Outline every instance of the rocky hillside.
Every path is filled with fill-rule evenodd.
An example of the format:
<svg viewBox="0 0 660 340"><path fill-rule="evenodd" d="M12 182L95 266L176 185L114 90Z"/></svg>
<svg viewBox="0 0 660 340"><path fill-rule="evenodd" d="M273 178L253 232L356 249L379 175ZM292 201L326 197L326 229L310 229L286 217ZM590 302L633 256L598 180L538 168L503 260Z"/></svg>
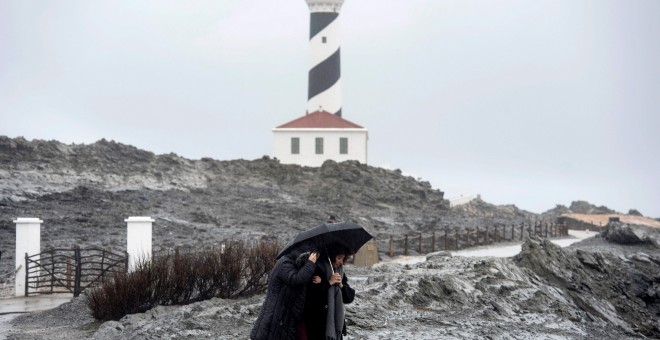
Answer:
<svg viewBox="0 0 660 340"><path fill-rule="evenodd" d="M287 237L293 233L321 222L331 213L342 219L361 223L376 235L400 235L414 231L424 231L446 226L488 223L498 218L534 219L534 214L526 213L511 215L508 207L503 208L501 215L493 205L487 214L475 214L471 211L451 211L442 191L432 188L430 184L402 174L400 170L387 170L353 162L338 163L329 161L319 168L285 165L267 157L251 161L244 160L222 161L211 159L191 160L172 154L160 155L111 141L102 140L90 145L66 145L59 142L0 137L0 225L5 232L13 228L11 220L19 215L43 218L47 230L58 230L47 240L68 239L83 229L82 237L89 237L95 232L108 233L122 225L127 216L142 215L156 217L157 226L168 231L161 235L164 245L177 245L191 241L215 242L224 238L256 235L266 237Z"/></svg>
<svg viewBox="0 0 660 340"><path fill-rule="evenodd" d="M566 214L616 214L619 213L604 206L597 206L593 205L588 202L584 201L573 201L569 207L564 206L559 204L554 208L547 211L541 214L543 219L548 220L556 221L561 215ZM633 209L636 213L640 215L637 211Z"/></svg>
<svg viewBox="0 0 660 340"><path fill-rule="evenodd" d="M0 248L3 252L2 265L12 261L15 229L12 220L18 217L37 217L43 219L42 246L70 247L74 245L120 248L125 244L125 219L129 216L150 216L156 219L154 230L154 246L166 248L181 246L214 246L226 239L265 238L287 240L299 231L321 223L332 213L342 220L350 220L361 224L377 238L382 253L390 236L399 237L411 233L427 233L447 227L473 227L497 224L528 223L545 217L510 206L496 206L479 200L451 209L441 190L431 187L430 183L406 176L399 170L389 170L352 162L337 163L330 160L317 168L280 164L278 160L267 157L250 161L246 160L221 161L208 158L193 161L173 154L158 155L113 141L102 140L90 145L69 145L54 141L32 140L0 136Z"/></svg>

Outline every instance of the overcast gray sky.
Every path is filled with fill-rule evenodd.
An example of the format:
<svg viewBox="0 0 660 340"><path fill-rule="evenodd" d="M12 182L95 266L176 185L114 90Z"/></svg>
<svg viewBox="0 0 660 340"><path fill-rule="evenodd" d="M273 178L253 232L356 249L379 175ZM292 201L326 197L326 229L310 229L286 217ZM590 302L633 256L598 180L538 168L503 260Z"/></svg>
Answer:
<svg viewBox="0 0 660 340"><path fill-rule="evenodd" d="M625 212L634 207L647 216L660 217L660 158L657 151L660 141L660 0L483 0L346 0L341 14L343 117L369 129L369 165L392 168L427 181L450 198L478 193L489 203L510 204L538 213L575 200L584 200ZM255 159L272 153L272 128L305 114L307 88L309 11L304 0L115 1L4 0L0 2L0 135L86 144L105 138L161 154L172 152L188 158Z"/></svg>

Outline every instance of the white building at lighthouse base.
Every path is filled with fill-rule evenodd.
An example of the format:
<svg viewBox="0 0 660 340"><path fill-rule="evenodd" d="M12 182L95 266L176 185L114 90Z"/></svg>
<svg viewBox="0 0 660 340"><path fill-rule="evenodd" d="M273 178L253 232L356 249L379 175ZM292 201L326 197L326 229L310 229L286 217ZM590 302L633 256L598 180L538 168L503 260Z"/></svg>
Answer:
<svg viewBox="0 0 660 340"><path fill-rule="evenodd" d="M303 166L319 167L328 159L339 162L350 160L356 160L363 164L367 164L367 154L368 132L365 128L326 111L316 111L277 127L273 129L273 156L283 164L297 164Z"/></svg>

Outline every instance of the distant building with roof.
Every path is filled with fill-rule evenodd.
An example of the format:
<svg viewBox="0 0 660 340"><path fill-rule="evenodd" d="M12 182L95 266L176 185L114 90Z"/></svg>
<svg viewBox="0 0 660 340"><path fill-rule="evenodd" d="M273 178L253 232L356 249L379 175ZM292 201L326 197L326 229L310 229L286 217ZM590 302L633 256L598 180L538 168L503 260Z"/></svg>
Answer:
<svg viewBox="0 0 660 340"><path fill-rule="evenodd" d="M367 129L343 118L342 113L340 68L339 13L344 0L306 0L310 10L310 67L308 81L308 93L307 114L273 129L273 156L285 164L297 164L305 166L319 166L329 159L337 161L355 160L367 164L367 148L368 134Z"/></svg>
<svg viewBox="0 0 660 340"><path fill-rule="evenodd" d="M349 160L356 160L362 163L367 164L367 151L368 131L363 127L334 114L324 111L316 111L279 126L273 129L274 156L284 164L297 164L305 166L321 166L325 160L331 159L339 162Z"/></svg>

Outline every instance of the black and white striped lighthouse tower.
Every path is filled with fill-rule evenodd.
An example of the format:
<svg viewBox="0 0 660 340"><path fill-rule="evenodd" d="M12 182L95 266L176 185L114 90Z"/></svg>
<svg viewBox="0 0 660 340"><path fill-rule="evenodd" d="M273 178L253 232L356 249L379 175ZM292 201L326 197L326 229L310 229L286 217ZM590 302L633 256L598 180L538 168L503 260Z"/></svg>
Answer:
<svg viewBox="0 0 660 340"><path fill-rule="evenodd" d="M329 112L341 117L342 112L340 66L339 13L344 0L306 0L310 10L310 65L308 89L308 100L307 111L312 112L321 110Z"/></svg>

